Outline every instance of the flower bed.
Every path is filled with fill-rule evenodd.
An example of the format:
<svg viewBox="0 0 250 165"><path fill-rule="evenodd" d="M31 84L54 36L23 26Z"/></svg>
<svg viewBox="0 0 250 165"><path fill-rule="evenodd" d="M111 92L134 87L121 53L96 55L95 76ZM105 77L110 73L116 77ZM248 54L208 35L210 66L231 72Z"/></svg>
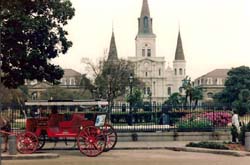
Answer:
<svg viewBox="0 0 250 165"><path fill-rule="evenodd" d="M182 118L180 119L183 120L193 120L197 119L202 118L206 119L213 123L214 126L227 126L231 121L231 119L232 115L230 113L226 112L204 112L206 113L202 113L188 114Z"/></svg>

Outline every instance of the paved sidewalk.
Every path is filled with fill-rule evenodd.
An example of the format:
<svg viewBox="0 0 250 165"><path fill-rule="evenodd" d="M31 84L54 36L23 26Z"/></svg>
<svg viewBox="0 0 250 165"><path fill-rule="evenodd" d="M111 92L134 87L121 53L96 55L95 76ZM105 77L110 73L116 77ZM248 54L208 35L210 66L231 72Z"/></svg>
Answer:
<svg viewBox="0 0 250 165"><path fill-rule="evenodd" d="M222 150L206 149L198 148L186 147L184 146L190 142L186 141L155 141L151 142L137 141L132 141L130 142L117 142L117 144L114 150L150 150L162 149L160 150L166 149L175 151L192 152L208 153L219 154L235 156L250 156L250 152L237 151L227 150ZM56 155L56 150L77 150L77 148L76 147L72 148L66 147L65 149L65 144L61 143L58 143L54 148L54 143L47 143L44 148L46 148L40 152L35 153L31 154L24 154L10 155L7 153L2 153L2 158L3 160L10 159L42 159L57 158L61 155L57 154Z"/></svg>

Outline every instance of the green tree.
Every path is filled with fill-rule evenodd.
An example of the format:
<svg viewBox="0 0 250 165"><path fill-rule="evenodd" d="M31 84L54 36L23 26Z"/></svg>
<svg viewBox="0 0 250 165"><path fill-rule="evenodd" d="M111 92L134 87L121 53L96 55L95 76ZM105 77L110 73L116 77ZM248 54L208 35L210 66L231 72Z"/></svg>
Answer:
<svg viewBox="0 0 250 165"><path fill-rule="evenodd" d="M240 91L239 95L237 100L236 100L232 103L233 107L235 107L238 112L238 114L242 116L243 115L247 113L248 112L250 112L250 91L248 89L244 89Z"/></svg>
<svg viewBox="0 0 250 165"><path fill-rule="evenodd" d="M113 104L114 99L121 96L125 96L126 92L126 90L129 86L130 85L129 78L131 74L134 75L134 71L133 66L129 61L121 59L116 61L111 62L104 60L106 59L102 59L96 64L95 64L88 59L85 58L81 60L87 67L87 69L93 72L95 86L97 89L99 97L104 99L108 99L108 101L112 104ZM133 87L137 87L141 85L142 84L135 76L132 83Z"/></svg>
<svg viewBox="0 0 250 165"><path fill-rule="evenodd" d="M95 95L94 97L96 90L95 92L96 88L95 86L94 86L89 78L88 79L86 74L83 74L81 77L79 87L80 88L79 92L83 94L81 95L86 95L87 92L88 94L91 93L91 97L89 94L88 99L93 98L95 98Z"/></svg>
<svg viewBox="0 0 250 165"><path fill-rule="evenodd" d="M3 62L2 69L3 73L2 77L2 81L6 87L12 88L16 88L19 86L24 84L25 79L31 80L35 79L39 81L45 80L52 83L58 83L63 74L63 70L57 65L50 64L50 60L56 57L60 54L65 54L73 42L68 41L66 37L69 34L63 28L68 22L74 15L74 10L70 1L66 0L10 0L12 1L4 0L0 0L0 10L1 50L0 55Z"/></svg>
<svg viewBox="0 0 250 165"><path fill-rule="evenodd" d="M183 98L180 93L176 92L172 94L171 95L164 103L164 104L173 105L171 106L175 107L179 105L183 104Z"/></svg>
<svg viewBox="0 0 250 165"><path fill-rule="evenodd" d="M214 99L218 102L226 104L233 104L233 105L238 111L241 115L245 113L247 111L249 111L249 99L250 81L250 68L245 66L239 66L241 67L233 68L228 72L228 77L225 83L225 88L219 93L214 96Z"/></svg>
<svg viewBox="0 0 250 165"><path fill-rule="evenodd" d="M197 86L195 87L193 87L192 94L192 99L194 102L194 109L197 107L198 103L198 101L203 99L203 91L201 87Z"/></svg>
<svg viewBox="0 0 250 165"><path fill-rule="evenodd" d="M24 90L20 88L14 89L9 89L4 86L0 84L0 96L1 104L8 105L14 105L12 104L20 105L24 104L25 100L27 100L28 96L22 91Z"/></svg>
<svg viewBox="0 0 250 165"><path fill-rule="evenodd" d="M181 88L185 90L185 100L184 105L185 105L189 102L191 105L193 95L192 90L193 92L193 87L192 85L191 78L187 76L183 79L183 83Z"/></svg>
<svg viewBox="0 0 250 165"><path fill-rule="evenodd" d="M185 91L185 98L184 105L186 106L188 102L190 105L194 105L193 109L195 109L197 107L198 101L202 99L203 97L203 95L202 88L198 86L194 86L192 81L190 77L186 76L184 80L183 81L182 87Z"/></svg>
<svg viewBox="0 0 250 165"><path fill-rule="evenodd" d="M131 103L131 107L140 108L138 107L142 106L143 102L143 95L141 91L142 90L138 88L134 88L132 91L132 94L129 93L126 97L126 101L130 103Z"/></svg>

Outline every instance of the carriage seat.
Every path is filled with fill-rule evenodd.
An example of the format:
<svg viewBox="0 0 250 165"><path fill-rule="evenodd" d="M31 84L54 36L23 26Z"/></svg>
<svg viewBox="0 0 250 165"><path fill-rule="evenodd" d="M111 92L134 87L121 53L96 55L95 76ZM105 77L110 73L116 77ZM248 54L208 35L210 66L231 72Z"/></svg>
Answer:
<svg viewBox="0 0 250 165"><path fill-rule="evenodd" d="M59 127L59 123L64 120L64 115L62 114L51 114L48 121L48 127Z"/></svg>
<svg viewBox="0 0 250 165"><path fill-rule="evenodd" d="M84 114L73 114L71 120L67 121L63 121L59 123L60 128L66 128L71 127L80 126L82 121L84 120Z"/></svg>
<svg viewBox="0 0 250 165"><path fill-rule="evenodd" d="M73 114L72 117L73 118L69 121L63 121L59 123L59 125L60 129L64 130L67 129L73 131L78 131L75 129L79 129L81 126L85 126L83 127L87 126L94 125L94 122L90 120L85 120L85 115L83 114Z"/></svg>

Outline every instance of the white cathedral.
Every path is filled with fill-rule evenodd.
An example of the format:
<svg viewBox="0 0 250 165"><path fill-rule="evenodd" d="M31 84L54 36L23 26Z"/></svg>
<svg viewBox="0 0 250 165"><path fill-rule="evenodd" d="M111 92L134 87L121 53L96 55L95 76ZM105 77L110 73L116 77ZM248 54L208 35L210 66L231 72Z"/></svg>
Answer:
<svg viewBox="0 0 250 165"><path fill-rule="evenodd" d="M135 76L145 83L144 92L144 96L145 100L149 100L155 103L161 103L165 101L172 93L176 92L180 92L180 88L182 84L182 80L186 77L186 63L182 45L181 35L179 30L176 48L174 61L173 62L173 69L169 66L165 66L166 62L164 57L156 56L156 36L153 32L153 20L150 15L148 0L143 0L140 18L139 16L138 21L138 33L135 40L136 48L136 54L132 57L128 57L128 60L134 64L135 68ZM112 32L112 37L111 39L108 60L114 59L118 59L114 35Z"/></svg>

